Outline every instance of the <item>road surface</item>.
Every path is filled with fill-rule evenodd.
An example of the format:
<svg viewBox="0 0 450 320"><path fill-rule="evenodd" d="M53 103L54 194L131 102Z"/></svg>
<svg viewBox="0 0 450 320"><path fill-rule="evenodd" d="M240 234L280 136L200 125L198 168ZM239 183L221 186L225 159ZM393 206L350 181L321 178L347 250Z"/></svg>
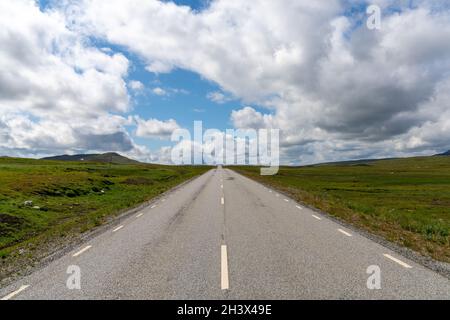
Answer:
<svg viewBox="0 0 450 320"><path fill-rule="evenodd" d="M327 218L260 184L227 169L218 168L208 172L165 196L147 208L119 222L108 230L42 269L1 290L0 297L7 299L413 299L450 299L450 280ZM380 285L382 289L369 289L367 283L370 276L372 286ZM379 281L366 271L380 271ZM80 271L80 290L76 285L77 270Z"/></svg>

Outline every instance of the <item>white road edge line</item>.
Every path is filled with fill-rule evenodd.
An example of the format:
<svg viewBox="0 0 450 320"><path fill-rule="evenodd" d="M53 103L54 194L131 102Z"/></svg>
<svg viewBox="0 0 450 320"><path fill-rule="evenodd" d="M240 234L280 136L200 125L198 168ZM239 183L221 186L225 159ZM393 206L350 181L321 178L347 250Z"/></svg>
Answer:
<svg viewBox="0 0 450 320"><path fill-rule="evenodd" d="M406 268L411 268L413 267L396 258L388 254L383 254L385 257L397 263Z"/></svg>
<svg viewBox="0 0 450 320"><path fill-rule="evenodd" d="M323 220L321 218L315 215L313 215L311 216L318 220Z"/></svg>
<svg viewBox="0 0 450 320"><path fill-rule="evenodd" d="M9 300L21 292L25 290L29 287L31 286L29 285L22 285L19 289L0 299L0 300L4 301Z"/></svg>
<svg viewBox="0 0 450 320"><path fill-rule="evenodd" d="M289 200L288 199L284 199L285 202L289 202Z"/></svg>
<svg viewBox="0 0 450 320"><path fill-rule="evenodd" d="M118 231L124 227L122 224L121 226L119 226L113 230L113 232L117 232Z"/></svg>
<svg viewBox="0 0 450 320"><path fill-rule="evenodd" d="M153 209L157 207L158 206L155 205L151 206L151 209Z"/></svg>
<svg viewBox="0 0 450 320"><path fill-rule="evenodd" d="M224 205L224 197L222 197L221 200L221 204Z"/></svg>
<svg viewBox="0 0 450 320"><path fill-rule="evenodd" d="M144 215L142 214L144 213L141 213L137 215L136 218L138 218Z"/></svg>
<svg viewBox="0 0 450 320"><path fill-rule="evenodd" d="M353 235L341 229L338 229L338 231L349 237L350 237L352 236Z"/></svg>
<svg viewBox="0 0 450 320"><path fill-rule="evenodd" d="M221 249L221 289L223 290L227 290L229 289L229 285L228 266L227 247L227 246L222 244Z"/></svg>
<svg viewBox="0 0 450 320"><path fill-rule="evenodd" d="M91 248L93 247L89 245L85 247L79 251L74 254L73 253L73 257L76 257L80 255Z"/></svg>
<svg viewBox="0 0 450 320"><path fill-rule="evenodd" d="M302 207L297 205L296 208L298 208L300 210L304 209Z"/></svg>
<svg viewBox="0 0 450 320"><path fill-rule="evenodd" d="M165 202L166 200L167 199L162 199L161 202Z"/></svg>

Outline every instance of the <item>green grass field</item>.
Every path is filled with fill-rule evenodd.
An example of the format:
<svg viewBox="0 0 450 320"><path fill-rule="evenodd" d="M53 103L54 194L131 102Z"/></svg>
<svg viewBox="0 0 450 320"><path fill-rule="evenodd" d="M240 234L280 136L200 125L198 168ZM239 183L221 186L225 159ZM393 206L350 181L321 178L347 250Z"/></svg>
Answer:
<svg viewBox="0 0 450 320"><path fill-rule="evenodd" d="M13 257L24 256L32 258L35 251L49 243L76 235L100 225L110 217L128 208L132 208L209 169L205 167L181 167L137 164L133 165L112 165L97 163L65 162L22 159L0 158L0 258L5 266ZM32 205L25 205L25 201L32 201Z"/></svg>
<svg viewBox="0 0 450 320"><path fill-rule="evenodd" d="M297 200L317 208L359 227L399 244L410 248L426 256L430 256L441 261L450 262L450 157L442 156L438 157L426 157L341 164L320 165L303 167L282 167L277 176L260 176L258 167L231 167L236 171L249 177L270 185L288 194Z"/></svg>

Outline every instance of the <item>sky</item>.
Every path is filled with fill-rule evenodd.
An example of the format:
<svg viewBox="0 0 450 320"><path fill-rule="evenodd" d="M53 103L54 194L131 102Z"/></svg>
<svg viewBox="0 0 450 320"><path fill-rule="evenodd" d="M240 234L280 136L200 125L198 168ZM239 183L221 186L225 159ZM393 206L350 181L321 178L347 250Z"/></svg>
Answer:
<svg viewBox="0 0 450 320"><path fill-rule="evenodd" d="M107 0L53 1L16 0L0 2L0 155L40 158L49 155L114 151L145 162L170 163L170 148L177 144L169 139L174 129L185 128L192 131L194 121L203 121L204 129L280 129L281 163L294 165L367 158L401 157L434 154L450 149L450 6L446 0L371 0L335 0L316 2L305 0L255 1L237 0L179 0L174 2L151 0ZM372 4L381 9L381 28L368 29L366 10Z"/></svg>

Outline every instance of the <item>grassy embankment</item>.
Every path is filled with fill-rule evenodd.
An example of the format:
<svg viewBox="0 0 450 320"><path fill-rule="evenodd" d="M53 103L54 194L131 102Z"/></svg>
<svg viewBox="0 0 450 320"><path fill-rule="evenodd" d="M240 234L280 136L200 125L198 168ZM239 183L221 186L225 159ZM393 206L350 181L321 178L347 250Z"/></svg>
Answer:
<svg viewBox="0 0 450 320"><path fill-rule="evenodd" d="M42 248L52 243L58 244L59 240L71 238L102 224L109 218L128 208L134 207L164 192L180 183L206 171L208 167L181 167L137 164L133 165L112 165L97 163L67 162L0 158L0 259L1 263L0 276L5 276L6 266L18 258L24 261L34 258ZM25 205L25 201L32 201L32 205Z"/></svg>
<svg viewBox="0 0 450 320"><path fill-rule="evenodd" d="M258 167L232 167L238 172L254 179L270 185L288 194L297 200L322 210L334 216L398 244L408 247L426 256L430 256L441 261L450 262L450 157L439 156L403 159L383 160L373 162L321 165L301 167L282 167L276 176L260 176Z"/></svg>

